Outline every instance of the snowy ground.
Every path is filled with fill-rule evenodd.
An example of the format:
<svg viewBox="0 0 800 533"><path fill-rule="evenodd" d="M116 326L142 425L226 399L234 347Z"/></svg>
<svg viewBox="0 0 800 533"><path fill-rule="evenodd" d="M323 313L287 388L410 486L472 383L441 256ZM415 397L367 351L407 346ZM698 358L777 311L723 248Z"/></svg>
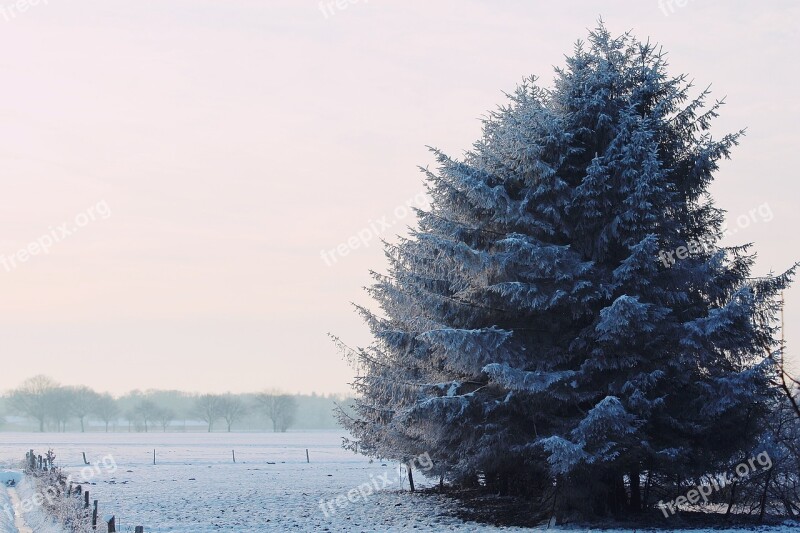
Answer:
<svg viewBox="0 0 800 533"><path fill-rule="evenodd" d="M14 524L14 515L2 511L13 507L9 494L5 489L5 484L7 480L11 479L9 473L0 470L0 532L16 531Z"/></svg>
<svg viewBox="0 0 800 533"><path fill-rule="evenodd" d="M452 516L453 500L434 496L408 493L408 482L396 464L374 462L341 449L341 432L299 432L283 434L125 434L0 434L0 472L4 471L2 464L20 460L30 447L41 453L53 447L60 465L78 481L85 476L92 500L99 499L100 515L115 514L119 531L133 531L134 525L144 525L147 532L166 532L353 531L358 532L409 531L531 531L521 529L492 527L463 522ZM34 532L56 532L35 511L25 515ZM13 521L4 512L0 517L0 533L18 532ZM23 481L18 487L21 499L31 497ZM0 510L9 497L0 483ZM769 533L787 532L796 528L772 528ZM432 483L417 475L418 487ZM82 451L94 466L83 466ZM381 488L370 495L367 485ZM309 449L311 463L306 462L305 448ZM237 464L232 462L232 449L236 452ZM157 464L152 463L155 448Z"/></svg>
<svg viewBox="0 0 800 533"><path fill-rule="evenodd" d="M27 479L20 472L14 468L16 461L1 461L0 466L0 533L63 533L63 530L57 522L39 507L27 503L34 501L34 489ZM13 480L13 485L8 484Z"/></svg>

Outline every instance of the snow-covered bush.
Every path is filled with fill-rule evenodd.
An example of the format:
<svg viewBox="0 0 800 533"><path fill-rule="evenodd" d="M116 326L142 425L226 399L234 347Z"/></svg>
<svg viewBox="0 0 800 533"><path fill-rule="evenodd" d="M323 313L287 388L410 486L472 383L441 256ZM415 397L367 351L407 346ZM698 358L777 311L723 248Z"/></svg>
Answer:
<svg viewBox="0 0 800 533"><path fill-rule="evenodd" d="M25 500L32 506L38 508L68 531L75 533L89 533L95 531L91 525L91 510L84 508L84 501L80 499L75 491L78 486L72 487L68 482L68 478L59 467L53 467L42 469L28 466L25 471L26 480L30 488ZM55 457L49 450L47 464L51 464ZM70 489L73 489L73 493L69 494Z"/></svg>

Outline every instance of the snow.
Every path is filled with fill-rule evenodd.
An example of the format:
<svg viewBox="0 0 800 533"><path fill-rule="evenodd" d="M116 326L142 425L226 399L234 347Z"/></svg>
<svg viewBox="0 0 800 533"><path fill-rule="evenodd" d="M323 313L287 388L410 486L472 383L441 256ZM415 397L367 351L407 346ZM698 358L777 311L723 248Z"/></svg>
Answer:
<svg viewBox="0 0 800 533"><path fill-rule="evenodd" d="M4 470L0 468L0 533L64 533L64 530L40 509L32 505L27 506L23 503L33 501L33 489L28 480L17 470L10 470L14 466L14 461L8 461ZM7 486L8 482L13 482L13 486Z"/></svg>
<svg viewBox="0 0 800 533"><path fill-rule="evenodd" d="M452 515L456 503L446 497L409 493L405 474L396 463L374 462L339 447L345 432L326 431L277 434L231 433L4 434L0 447L0 461L18 462L30 447L41 453L53 447L57 463L82 484L99 503L99 515L116 515L118 531L127 531L136 525L144 525L147 533L188 532L192 533L258 531L358 531L371 532L428 531L519 532L528 530L465 523ZM36 508L24 516L36 533L60 533ZM17 533L12 521L0 513L0 533ZM31 488L24 478L18 485L21 500L32 497ZM419 488L432 485L418 471L414 481ZM10 502L3 484L0 488L0 505ZM771 528L770 533L788 533L792 528ZM81 457L84 450L92 465L86 468ZM311 462L307 463L304 449L308 448ZM235 448L237 463L233 464L231 452ZM0 481L13 474L0 472ZM153 448L158 462L153 466Z"/></svg>
<svg viewBox="0 0 800 533"><path fill-rule="evenodd" d="M25 523L36 533L64 533L64 529L50 516L40 507L29 505L31 506L20 505ZM35 491L33 486L29 479L23 477L16 489L18 493L18 497L21 502L33 502Z"/></svg>
<svg viewBox="0 0 800 533"><path fill-rule="evenodd" d="M12 509L12 505L10 497L5 488L5 482L9 477L7 472L0 472L0 532L4 533L9 532L15 532L13 511L7 512Z"/></svg>
<svg viewBox="0 0 800 533"><path fill-rule="evenodd" d="M0 447L0 459L20 458L32 446L38 453L52 447L57 455L56 461L76 482L88 481L82 485L90 492L90 498L99 500L100 515L116 515L118 529L143 524L147 532L274 531L330 530L401 531L417 527L456 531L462 523L457 519L443 516L449 505L445 500L408 492L408 483L396 464L373 462L340 448L342 433L332 432L291 433L283 434L184 434L180 433L150 434L5 434ZM430 485L419 473L414 479L418 486ZM367 483L381 488L371 495L363 486ZM352 502L346 497L361 485L365 496L351 494ZM86 468L81 458L84 450L93 466ZM309 450L311 462L306 463L305 448ZM235 448L237 463L233 464L231 451ZM156 452L157 464L152 464L153 448ZM333 502L323 510L320 502Z"/></svg>

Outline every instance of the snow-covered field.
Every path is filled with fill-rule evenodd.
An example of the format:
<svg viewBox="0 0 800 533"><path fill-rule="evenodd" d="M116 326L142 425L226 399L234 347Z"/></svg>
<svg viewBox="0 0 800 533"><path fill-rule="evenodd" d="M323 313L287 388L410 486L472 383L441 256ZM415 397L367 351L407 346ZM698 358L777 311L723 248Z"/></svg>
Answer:
<svg viewBox="0 0 800 533"><path fill-rule="evenodd" d="M444 516L449 504L443 499L408 493L408 484L396 465L376 463L340 448L342 432L299 432L280 434L180 434L176 433L58 434L0 434L0 462L18 461L30 447L43 454L50 447L56 452L57 462L79 482L85 475L92 500L99 499L100 515L112 514L117 517L118 530L127 531L137 525L144 525L147 532L268 531L358 531L455 530L462 524L459 520ZM84 468L82 456L83 451L96 467ZM360 486L364 494L351 492L351 502L347 498L348 492ZM429 482L417 475L417 486L426 486ZM306 447L312 462L306 463ZM233 464L232 453L235 449L237 463ZM377 485L381 490L368 494ZM153 465L154 448L157 464Z"/></svg>
<svg viewBox="0 0 800 533"><path fill-rule="evenodd" d="M396 464L375 462L341 449L341 432L292 432L283 434L182 434L178 433L54 434L0 434L0 463L19 461L30 447L43 454L49 447L55 451L58 463L78 481L85 476L92 500L99 499L100 515L112 514L117 517L118 531L132 531L135 525L144 525L147 532L180 532L184 533L286 531L527 531L522 529L498 528L463 522L452 515L453 501L435 496L408 493L408 481ZM0 516L0 533L15 532L14 522L4 512ZM419 475L414 477L418 486L428 486L431 482ZM9 496L0 484L0 509ZM82 452L95 466L87 468L83 465ZM770 532L787 531L791 528L772 528ZM306 447L312 462L306 463ZM233 464L232 453L235 449L237 462ZM153 465L153 449L158 463Z"/></svg>

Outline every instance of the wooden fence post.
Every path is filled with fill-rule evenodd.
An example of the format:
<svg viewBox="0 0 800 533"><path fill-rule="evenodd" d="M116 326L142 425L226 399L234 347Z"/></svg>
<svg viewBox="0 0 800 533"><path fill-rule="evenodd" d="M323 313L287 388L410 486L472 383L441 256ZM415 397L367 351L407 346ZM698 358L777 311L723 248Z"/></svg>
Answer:
<svg viewBox="0 0 800 533"><path fill-rule="evenodd" d="M310 463L309 451L307 448L306 451L307 463Z"/></svg>
<svg viewBox="0 0 800 533"><path fill-rule="evenodd" d="M135 533L144 533L144 527L142 526L136 526L135 529Z"/></svg>
<svg viewBox="0 0 800 533"><path fill-rule="evenodd" d="M89 492L88 490L84 492L84 509L88 509L89 507Z"/></svg>
<svg viewBox="0 0 800 533"><path fill-rule="evenodd" d="M116 533L116 525L115 516L111 516L107 523L108 531L108 533Z"/></svg>
<svg viewBox="0 0 800 533"><path fill-rule="evenodd" d="M98 500L94 500L93 504L92 521L92 525L93 529L96 529L97 525L98 513Z"/></svg>

